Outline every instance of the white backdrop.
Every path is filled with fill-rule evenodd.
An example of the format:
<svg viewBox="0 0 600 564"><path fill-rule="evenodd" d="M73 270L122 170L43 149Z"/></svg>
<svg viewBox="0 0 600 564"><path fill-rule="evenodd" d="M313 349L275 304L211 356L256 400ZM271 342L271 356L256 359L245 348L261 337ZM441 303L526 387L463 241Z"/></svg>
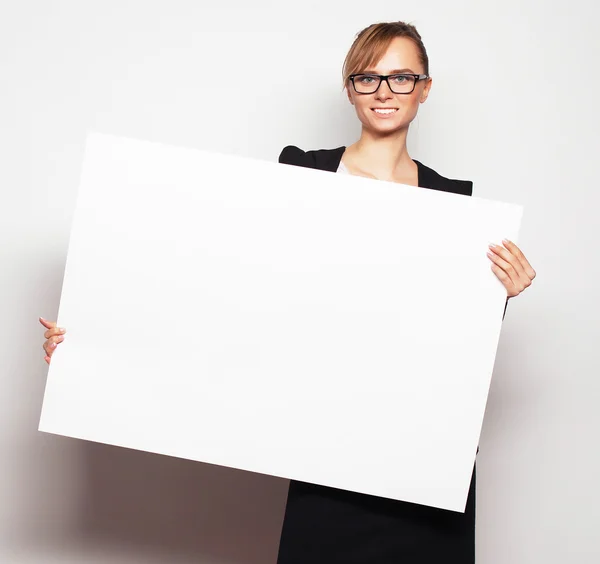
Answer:
<svg viewBox="0 0 600 564"><path fill-rule="evenodd" d="M596 535L600 517L598 430L600 308L594 292L600 285L598 198L593 172L600 119L594 100L600 86L596 70L600 47L595 27L599 10L590 0L556 4L526 0L501 3L424 1L381 1L375 8L358 1L219 3L192 1L1 1L0 8L0 175L1 199L0 358L0 558L5 562L58 563L266 563L275 561L287 486L283 480L37 433L46 370L37 316L56 316L86 129L275 160L284 144L296 144L306 149L352 144L359 132L358 122L340 87L340 66L356 32L374 21L404 19L417 25L430 55L433 90L413 126L410 141L413 156L447 176L474 180L474 194L525 205L520 243L539 274L532 288L510 303L504 325L478 459L477 555L479 564L597 562L600 556ZM320 88L303 90L301 77L309 70L321 78ZM219 87L203 88L202 72L221 73ZM168 328L156 327L156 346Z"/></svg>

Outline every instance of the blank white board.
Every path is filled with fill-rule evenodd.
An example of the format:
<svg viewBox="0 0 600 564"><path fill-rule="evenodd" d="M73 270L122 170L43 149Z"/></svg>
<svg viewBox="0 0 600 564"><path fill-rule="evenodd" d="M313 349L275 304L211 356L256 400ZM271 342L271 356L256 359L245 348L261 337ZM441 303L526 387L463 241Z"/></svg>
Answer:
<svg viewBox="0 0 600 564"><path fill-rule="evenodd" d="M506 292L491 270L487 244L509 238L516 242L522 213L519 206L351 176L93 133L88 137L57 322L69 332L51 362L40 423L42 431L304 481L457 511L464 511L499 337Z"/></svg>

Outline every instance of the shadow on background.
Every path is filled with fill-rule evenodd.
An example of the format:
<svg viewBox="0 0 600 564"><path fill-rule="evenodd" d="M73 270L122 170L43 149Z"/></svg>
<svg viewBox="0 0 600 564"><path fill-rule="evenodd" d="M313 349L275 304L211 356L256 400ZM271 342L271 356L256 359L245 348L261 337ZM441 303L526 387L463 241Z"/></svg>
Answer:
<svg viewBox="0 0 600 564"><path fill-rule="evenodd" d="M36 275L17 285L18 269L14 271L14 287L20 290L10 295L24 322L16 329L11 326L0 346L3 358L0 401L0 512L0 559L3 550L39 554L40 562L50 562L54 555L62 562L73 561L71 553L108 555L103 562L215 562L250 564L268 564L276 559L288 487L287 480L186 460L42 433L37 431L47 371L41 346L44 330L36 319L41 313L52 320L57 301L62 279L62 262L53 259L51 268L44 264L36 267Z"/></svg>
<svg viewBox="0 0 600 564"><path fill-rule="evenodd" d="M252 564L275 562L288 487L287 481L273 477L112 446L81 441L80 445L83 464L79 497L81 502L78 536L134 545L145 552L149 550L184 558L193 556L195 561L211 560Z"/></svg>

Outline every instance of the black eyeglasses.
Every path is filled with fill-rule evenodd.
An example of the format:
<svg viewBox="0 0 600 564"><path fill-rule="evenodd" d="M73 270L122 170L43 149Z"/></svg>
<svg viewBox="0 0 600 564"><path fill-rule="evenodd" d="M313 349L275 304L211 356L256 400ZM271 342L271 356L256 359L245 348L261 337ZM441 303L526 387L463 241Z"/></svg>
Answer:
<svg viewBox="0 0 600 564"><path fill-rule="evenodd" d="M403 74L386 75L366 74L353 74L348 77L352 83L355 91L360 94L372 94L376 92L384 80L392 92L396 94L412 94L418 81L428 79L430 76L423 74Z"/></svg>

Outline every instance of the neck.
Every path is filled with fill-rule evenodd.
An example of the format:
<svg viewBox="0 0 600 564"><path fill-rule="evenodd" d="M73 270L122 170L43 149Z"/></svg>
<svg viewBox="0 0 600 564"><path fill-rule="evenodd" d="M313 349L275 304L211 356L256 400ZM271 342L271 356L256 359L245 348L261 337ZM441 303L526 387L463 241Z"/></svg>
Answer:
<svg viewBox="0 0 600 564"><path fill-rule="evenodd" d="M363 127L360 139L349 148L353 154L356 164L361 168L368 171L379 179L391 179L399 175L403 175L402 171L411 170L415 165L408 153L406 144L408 128L402 130L392 135L384 136L377 136Z"/></svg>

